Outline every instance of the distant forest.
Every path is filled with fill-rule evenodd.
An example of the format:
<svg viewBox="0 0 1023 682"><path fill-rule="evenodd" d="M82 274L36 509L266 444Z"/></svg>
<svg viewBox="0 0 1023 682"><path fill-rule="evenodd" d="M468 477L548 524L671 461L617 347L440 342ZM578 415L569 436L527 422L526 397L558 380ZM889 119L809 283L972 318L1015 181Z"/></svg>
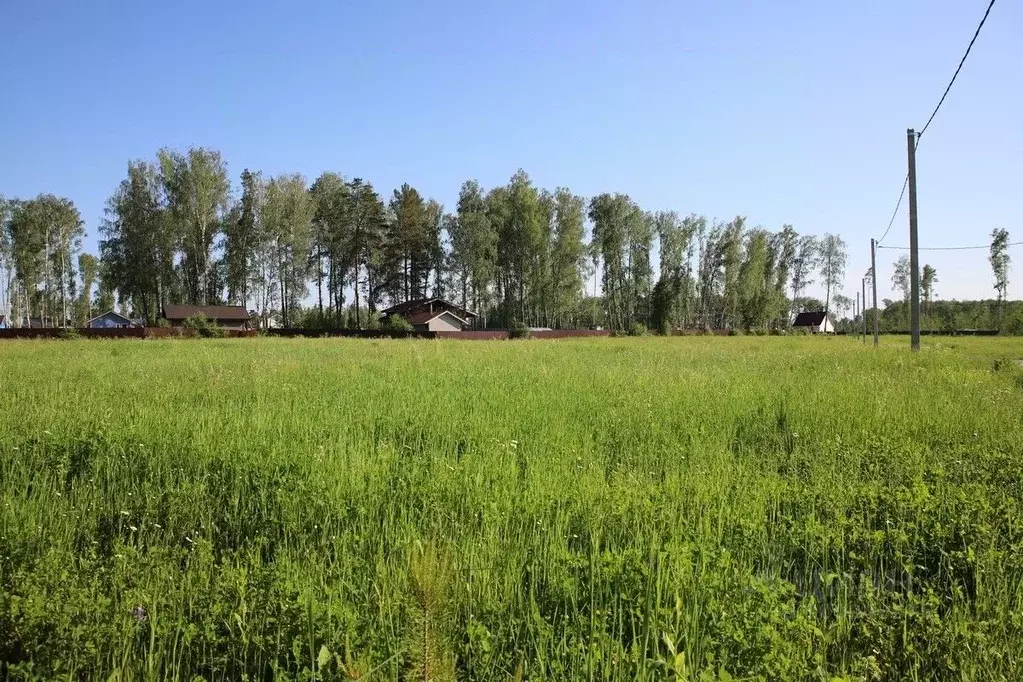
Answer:
<svg viewBox="0 0 1023 682"><path fill-rule="evenodd" d="M851 297L842 294L848 250L839 235L800 235L788 224L774 231L748 225L742 215L723 223L697 215L645 211L626 195L604 193L587 200L562 187L551 190L536 187L524 171L515 172L506 185L485 189L472 179L463 184L453 211L405 184L385 198L367 181L326 171L310 184L299 174L268 176L245 169L235 192L220 152L194 147L184 152L161 149L153 161L133 161L107 203L97 254L83 253L84 222L71 200L49 194L0 202L0 312L7 311L11 325L25 325L32 317L54 325L79 324L111 308L156 324L166 303L237 304L255 312L264 325L367 328L378 324L378 311L394 303L430 296L445 297L479 313L479 326L606 327L617 331L726 328L753 332L783 330L799 310L824 309L851 329ZM931 301L937 271L925 265L922 273L925 328L995 328L1023 332L1023 303L1004 304L1008 273L1008 232L994 230L990 257L998 299L978 302ZM892 285L905 293L901 301L886 301L879 323L884 330L907 329L909 261L899 261ZM815 283L825 292L821 301L803 295Z"/></svg>

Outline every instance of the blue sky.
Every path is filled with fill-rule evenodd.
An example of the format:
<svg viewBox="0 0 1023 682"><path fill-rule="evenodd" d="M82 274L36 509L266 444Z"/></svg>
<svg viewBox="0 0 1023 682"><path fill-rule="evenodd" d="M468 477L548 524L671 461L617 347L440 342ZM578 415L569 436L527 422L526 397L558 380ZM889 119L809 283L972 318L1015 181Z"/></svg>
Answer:
<svg viewBox="0 0 1023 682"><path fill-rule="evenodd" d="M670 209L726 219L738 214L771 229L790 222L802 233L839 232L851 247L846 292L851 297L869 263L869 241L886 227L906 171L905 130L925 124L986 7L986 0L865 2L609 2L291 2L55 2L51 0L6 0L0 7L0 94L0 194L22 198L49 191L73 199L84 216L93 250L105 201L124 175L128 159L153 157L159 147L207 146L222 150L235 183L245 167L270 173L301 172L311 180L326 169L370 180L384 196L405 181L452 208L461 182L476 177L486 188L504 182L520 166L542 187L566 186L587 197L603 191L627 192L646 209ZM995 7L958 81L919 147L920 244L933 246L985 244L992 226L1004 227L1023 242L1021 188L1023 13L1020 4L1003 0ZM940 298L993 296L986 251L922 254L938 268ZM1023 298L1023 247L1015 247L1011 295ZM890 296L891 251L880 251L880 296ZM907 244L908 223L903 209L886 243Z"/></svg>

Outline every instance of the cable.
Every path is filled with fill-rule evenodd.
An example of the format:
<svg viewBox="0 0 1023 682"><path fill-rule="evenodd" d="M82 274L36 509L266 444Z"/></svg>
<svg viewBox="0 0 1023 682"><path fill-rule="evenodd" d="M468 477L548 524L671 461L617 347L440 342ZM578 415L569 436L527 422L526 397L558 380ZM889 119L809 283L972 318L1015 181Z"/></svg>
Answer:
<svg viewBox="0 0 1023 682"><path fill-rule="evenodd" d="M918 137L923 135L933 120L943 103L965 62L996 0L991 0L984 15L973 36L951 80L933 112L925 125L918 134Z"/></svg>
<svg viewBox="0 0 1023 682"><path fill-rule="evenodd" d="M965 246L943 247L918 247L918 251L949 251L968 250L989 249L991 245L979 245L977 246ZM885 246L877 245L877 248L896 250L909 250L909 247L897 246ZM1023 241L1005 244L1007 247L1014 246L1023 245Z"/></svg>
<svg viewBox="0 0 1023 682"><path fill-rule="evenodd" d="M904 196L908 183L909 175L907 174L898 201L889 224L881 238L877 240L876 244L880 247L880 244L887 236L896 218Z"/></svg>
<svg viewBox="0 0 1023 682"><path fill-rule="evenodd" d="M966 50L959 64L938 103L925 125L916 135L915 146L918 146L920 138L930 125L948 95L968 56L996 0L991 0ZM902 248L900 247L884 247L880 246L889 233L900 208L908 183L909 177L907 173L900 196L888 226L881 238L877 240L876 245L880 248ZM960 247L951 247L947 250L956 250ZM961 247L963 248L987 248L985 247ZM947 249L929 249L933 250L945 250Z"/></svg>

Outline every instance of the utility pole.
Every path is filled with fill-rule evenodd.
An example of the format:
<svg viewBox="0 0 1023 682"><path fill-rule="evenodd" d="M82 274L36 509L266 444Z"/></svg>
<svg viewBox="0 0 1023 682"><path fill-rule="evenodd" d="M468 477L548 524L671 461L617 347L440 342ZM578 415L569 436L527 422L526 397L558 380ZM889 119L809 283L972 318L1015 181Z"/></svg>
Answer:
<svg viewBox="0 0 1023 682"><path fill-rule="evenodd" d="M852 321L853 327L853 331L858 337L858 326L856 323L856 318L859 314L860 302L860 293L858 290L855 294L855 301L853 311L853 317Z"/></svg>
<svg viewBox="0 0 1023 682"><path fill-rule="evenodd" d="M917 136L913 129L907 129L909 208L910 238L911 298L911 351L920 351L920 310L919 303L920 283L918 243L917 189L916 184L916 162L915 153Z"/></svg>
<svg viewBox="0 0 1023 682"><path fill-rule="evenodd" d="M866 343L867 328L866 323L865 310L861 310L861 331L863 343ZM866 309L866 278L861 278L861 292L862 294L861 299L863 303L862 309Z"/></svg>
<svg viewBox="0 0 1023 682"><path fill-rule="evenodd" d="M873 343L876 348L879 344L879 315L877 299L877 282L876 259L876 241L871 238L871 270L872 292L873 324Z"/></svg>

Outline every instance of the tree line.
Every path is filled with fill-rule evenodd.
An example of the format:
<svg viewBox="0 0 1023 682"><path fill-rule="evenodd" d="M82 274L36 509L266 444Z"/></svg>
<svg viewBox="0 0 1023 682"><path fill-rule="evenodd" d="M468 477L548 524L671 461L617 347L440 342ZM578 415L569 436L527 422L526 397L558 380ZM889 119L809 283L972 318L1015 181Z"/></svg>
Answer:
<svg viewBox="0 0 1023 682"><path fill-rule="evenodd" d="M325 171L310 184L301 174L266 175L245 169L234 193L225 161L216 150L193 148L183 152L162 148L154 159L129 162L126 175L108 199L99 234L99 256L82 252L83 220L71 200L46 194L29 200L0 201L0 269L3 305L17 324L36 317L56 324L80 324L91 315L114 307L154 324L167 303L237 304L255 312L264 325L365 328L377 324L380 310L389 305L427 296L446 297L478 313L480 327L523 325L562 328L601 325L615 330L724 328L764 330L785 328L792 314L808 306L805 291L816 282L825 290L822 308L830 311L840 297L847 261L847 247L839 235L800 235L788 224L775 231L749 226L741 215L725 223L696 215L645 211L627 195L605 193L587 200L562 187L551 190L537 187L522 169L504 185L486 189L473 179L463 183L452 211L405 183L385 198L368 181Z"/></svg>

